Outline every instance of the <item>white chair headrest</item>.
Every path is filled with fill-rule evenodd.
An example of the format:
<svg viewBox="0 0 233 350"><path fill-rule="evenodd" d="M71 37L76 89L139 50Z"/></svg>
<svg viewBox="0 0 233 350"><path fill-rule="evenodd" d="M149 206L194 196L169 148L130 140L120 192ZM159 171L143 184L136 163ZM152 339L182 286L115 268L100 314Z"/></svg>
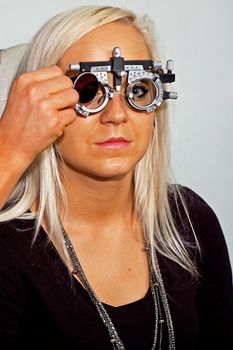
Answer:
<svg viewBox="0 0 233 350"><path fill-rule="evenodd" d="M25 53L27 46L27 44L22 44L15 46L4 49L0 51L0 117L5 107L5 106L10 87L15 76L20 62L24 53Z"/></svg>

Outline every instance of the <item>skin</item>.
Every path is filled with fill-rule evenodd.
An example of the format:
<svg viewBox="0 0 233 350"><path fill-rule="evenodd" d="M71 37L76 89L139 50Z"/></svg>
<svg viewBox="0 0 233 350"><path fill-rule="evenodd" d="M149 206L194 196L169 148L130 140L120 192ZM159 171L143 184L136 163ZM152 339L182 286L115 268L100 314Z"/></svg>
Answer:
<svg viewBox="0 0 233 350"><path fill-rule="evenodd" d="M68 233L91 285L101 300L106 303L115 306L126 304L144 297L149 287L148 265L144 249L142 229L134 211L133 202L132 176L136 165L146 152L151 136L154 115L136 111L129 107L121 93L117 93L103 111L86 118L78 117L72 108L78 101L78 94L72 87L71 80L65 75L69 64L84 61L110 60L113 47L119 46L125 59L150 59L150 54L142 36L135 28L120 21L115 21L90 32L73 45L58 61L57 66L45 68L24 74L14 82L6 107L0 122L0 207L1 207L19 178L35 158L51 143L56 142L64 160L62 167L64 185L68 200L68 213L62 225ZM122 137L130 141L123 147L103 147L100 143L111 137Z"/></svg>

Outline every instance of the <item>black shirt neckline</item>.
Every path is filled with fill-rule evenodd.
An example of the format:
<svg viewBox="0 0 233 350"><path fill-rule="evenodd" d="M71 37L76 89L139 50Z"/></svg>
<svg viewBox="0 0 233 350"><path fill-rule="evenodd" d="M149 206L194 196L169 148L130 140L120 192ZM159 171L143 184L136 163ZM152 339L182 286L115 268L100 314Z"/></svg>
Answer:
<svg viewBox="0 0 233 350"><path fill-rule="evenodd" d="M56 257L56 258L66 271L69 275L78 291L87 302L91 301L91 300L87 291L74 275L69 273L69 271L67 267L61 258L59 254L52 241L50 240L49 239L47 234L42 226L39 232L39 236L41 237L43 241L48 241L51 247L51 250ZM140 308L140 309L150 302L151 302L151 292L150 287L149 287L145 295L141 298L133 301L126 304L123 304L119 306L115 306L110 304L105 303L101 301L101 302L104 306L104 307L112 312L117 311L115 312L121 311L126 312L132 310L136 308ZM90 303L94 305L92 302Z"/></svg>

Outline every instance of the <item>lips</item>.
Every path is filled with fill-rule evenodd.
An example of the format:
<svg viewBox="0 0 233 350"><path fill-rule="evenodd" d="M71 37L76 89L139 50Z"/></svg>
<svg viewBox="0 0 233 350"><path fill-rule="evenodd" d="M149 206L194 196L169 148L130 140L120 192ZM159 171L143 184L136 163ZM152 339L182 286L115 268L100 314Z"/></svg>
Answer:
<svg viewBox="0 0 233 350"><path fill-rule="evenodd" d="M106 148L112 148L114 149L128 147L131 142L131 141L122 137L112 137L110 138L96 143L97 147L98 146Z"/></svg>

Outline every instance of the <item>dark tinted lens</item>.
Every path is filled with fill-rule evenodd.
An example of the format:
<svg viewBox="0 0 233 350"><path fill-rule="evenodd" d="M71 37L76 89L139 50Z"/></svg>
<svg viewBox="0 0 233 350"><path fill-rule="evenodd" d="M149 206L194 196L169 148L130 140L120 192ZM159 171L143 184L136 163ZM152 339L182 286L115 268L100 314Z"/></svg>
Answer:
<svg viewBox="0 0 233 350"><path fill-rule="evenodd" d="M88 74L84 74L77 78L77 79L74 84L75 89L76 89L79 94L79 103L83 104L91 102L96 95L98 91L99 85L99 83L95 75L87 73Z"/></svg>

